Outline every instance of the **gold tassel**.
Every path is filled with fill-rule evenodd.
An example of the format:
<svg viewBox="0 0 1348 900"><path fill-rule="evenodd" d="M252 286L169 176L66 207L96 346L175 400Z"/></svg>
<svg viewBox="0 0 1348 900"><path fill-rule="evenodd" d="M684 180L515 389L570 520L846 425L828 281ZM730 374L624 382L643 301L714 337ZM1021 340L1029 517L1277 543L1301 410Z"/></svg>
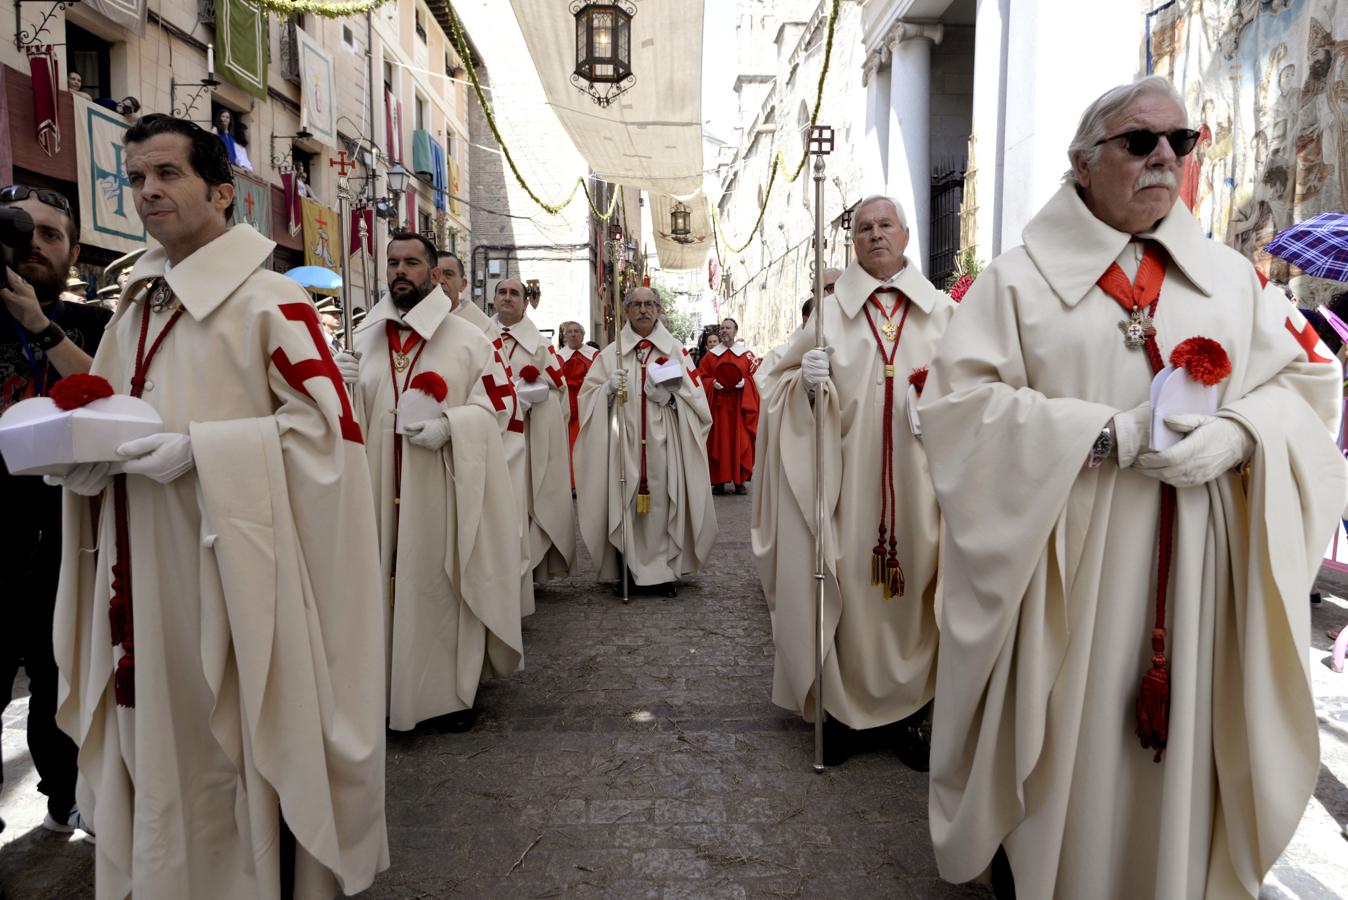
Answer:
<svg viewBox="0 0 1348 900"><path fill-rule="evenodd" d="M878 586L884 583L885 561L883 554L879 554L873 553L872 557L871 578L871 584Z"/></svg>
<svg viewBox="0 0 1348 900"><path fill-rule="evenodd" d="M904 594L905 582L901 568L896 565L888 568L884 584L884 596L886 600L902 598Z"/></svg>
<svg viewBox="0 0 1348 900"><path fill-rule="evenodd" d="M651 495L648 493L638 493L636 500L636 514L643 515L649 514L651 506Z"/></svg>

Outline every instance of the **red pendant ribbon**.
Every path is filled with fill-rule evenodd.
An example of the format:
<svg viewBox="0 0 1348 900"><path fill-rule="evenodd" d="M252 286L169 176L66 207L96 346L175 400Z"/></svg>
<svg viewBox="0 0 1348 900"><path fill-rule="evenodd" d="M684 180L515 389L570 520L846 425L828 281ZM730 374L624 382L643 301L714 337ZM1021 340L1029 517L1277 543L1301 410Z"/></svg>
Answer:
<svg viewBox="0 0 1348 900"><path fill-rule="evenodd" d="M903 570L897 556L897 502L894 484L894 449L893 426L895 363L897 351L911 306L903 294L899 292L891 310L886 311L879 296L886 291L876 290L863 308L882 360L884 383L881 486L882 508L877 541L872 554L872 585L882 585L884 599L902 598L906 588ZM887 350L880 329L872 316L870 307L872 303L889 320L903 305L903 313L897 326L892 346Z"/></svg>
<svg viewBox="0 0 1348 900"><path fill-rule="evenodd" d="M1154 625L1150 639L1152 650L1151 665L1142 678L1136 706L1136 733L1143 747L1154 750L1154 761L1160 763L1167 743L1169 706L1169 671L1165 648L1167 635L1166 620L1167 598L1173 548L1173 534L1177 494L1174 486L1162 483L1158 527L1157 570ZM1154 317L1168 263L1165 251L1154 242L1148 242L1135 279L1131 284L1117 263L1113 263L1096 284L1128 311L1144 307ZM1153 330L1145 338L1145 352L1153 374L1158 374L1165 364Z"/></svg>
<svg viewBox="0 0 1348 900"><path fill-rule="evenodd" d="M394 498L395 508L392 525L391 559L390 578L396 577L396 563L402 463L402 438L397 433L397 408L401 392L406 391L411 383L416 366L426 346L414 330L405 339L400 336L400 323L391 320L386 323L389 365L394 396L394 437L393 446L394 468ZM413 349L417 350L404 371L401 389L398 380L398 372L395 362L395 353L405 358ZM390 603L394 599L390 593Z"/></svg>
<svg viewBox="0 0 1348 900"><path fill-rule="evenodd" d="M132 565L129 541L129 503L126 474L118 474L113 478L115 560L112 570L111 595L109 605L109 618L111 641L114 646L121 646L124 652L117 664L114 677L114 696L119 707L135 708L135 692L134 622L132 590ZM147 384L147 371L167 336L185 311L181 306L174 311L147 351L146 346L151 316L148 299L143 299L141 320L130 393L132 397L141 397ZM163 278L153 281L143 297L153 296L163 285Z"/></svg>

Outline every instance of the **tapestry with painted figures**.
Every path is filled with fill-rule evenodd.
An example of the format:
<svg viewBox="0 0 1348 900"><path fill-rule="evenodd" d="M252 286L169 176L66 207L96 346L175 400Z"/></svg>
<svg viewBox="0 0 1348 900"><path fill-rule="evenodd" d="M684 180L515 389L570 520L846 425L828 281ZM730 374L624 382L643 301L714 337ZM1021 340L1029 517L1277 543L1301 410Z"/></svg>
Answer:
<svg viewBox="0 0 1348 900"><path fill-rule="evenodd" d="M1198 145L1186 162L1180 193L1208 234L1249 255L1264 274L1283 283L1293 282L1303 299L1317 299L1336 285L1300 277L1299 271L1262 250L1278 231L1321 212L1348 210L1348 65L1348 0L1175 0L1147 14L1147 71L1170 77L1184 95L1193 126L1201 132Z"/></svg>

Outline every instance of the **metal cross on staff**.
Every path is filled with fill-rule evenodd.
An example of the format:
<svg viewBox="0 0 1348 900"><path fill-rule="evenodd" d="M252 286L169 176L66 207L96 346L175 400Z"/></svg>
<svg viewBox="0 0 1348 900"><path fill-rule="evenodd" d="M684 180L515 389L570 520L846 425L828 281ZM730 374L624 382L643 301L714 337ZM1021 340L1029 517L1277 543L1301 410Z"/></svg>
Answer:
<svg viewBox="0 0 1348 900"><path fill-rule="evenodd" d="M814 769L817 774L824 772L823 751L824 704L823 697L825 565L823 539L825 520L823 478L824 426L823 405L825 401L826 383L822 383L815 388L815 426L814 493L815 515L815 661L814 699L815 753ZM808 153L815 157L813 166L815 223L813 272L814 282L814 298L813 315L816 349L824 350L823 272L824 225L823 204L825 156L832 153L834 146L834 129L824 125L813 125L808 140Z"/></svg>
<svg viewBox="0 0 1348 900"><path fill-rule="evenodd" d="M337 167L339 184L338 197L338 227L339 253L342 283L341 288L341 306L344 339L349 350L352 345L353 315L349 281L349 260L350 252L348 230L350 217L348 200L350 195L347 185L348 172L356 167L356 160L348 158L346 151L341 149L337 158L329 161L329 165Z"/></svg>

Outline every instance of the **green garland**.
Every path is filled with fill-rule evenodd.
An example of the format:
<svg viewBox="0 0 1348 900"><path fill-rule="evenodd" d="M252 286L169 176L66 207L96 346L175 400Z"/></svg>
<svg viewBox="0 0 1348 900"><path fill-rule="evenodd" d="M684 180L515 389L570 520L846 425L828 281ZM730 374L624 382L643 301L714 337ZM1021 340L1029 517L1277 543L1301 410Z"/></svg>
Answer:
<svg viewBox="0 0 1348 900"><path fill-rule="evenodd" d="M313 14L327 18L334 19L363 14L374 10L386 4L390 0L350 0L350 2L323 2L323 0L251 0L259 9L280 15Z"/></svg>
<svg viewBox="0 0 1348 900"><path fill-rule="evenodd" d="M754 223L747 238L737 246L725 233L717 209L713 206L711 210L715 228L731 253L741 253L751 244L763 220L779 170L786 166L783 152L779 148L772 160L768 181L763 200ZM834 41L836 22L842 0L833 0L829 17L824 59L817 85L815 102L810 119L811 130L816 125L822 104L825 81L829 72ZM800 176L809 158L808 152L803 154L793 173L787 177L787 183L794 183ZM725 269L718 241L716 248L718 261Z"/></svg>
<svg viewBox="0 0 1348 900"><path fill-rule="evenodd" d="M579 177L566 198L559 203L551 204L540 198L526 181L516 164L510 151L499 130L493 110L484 93L457 16L451 7L449 14L456 51L463 62L492 134L519 185L533 202L551 215L558 215L574 200L578 190L583 190L591 212L602 221L607 221L614 213L619 193L614 191L607 210L603 213L597 208L583 177Z"/></svg>

